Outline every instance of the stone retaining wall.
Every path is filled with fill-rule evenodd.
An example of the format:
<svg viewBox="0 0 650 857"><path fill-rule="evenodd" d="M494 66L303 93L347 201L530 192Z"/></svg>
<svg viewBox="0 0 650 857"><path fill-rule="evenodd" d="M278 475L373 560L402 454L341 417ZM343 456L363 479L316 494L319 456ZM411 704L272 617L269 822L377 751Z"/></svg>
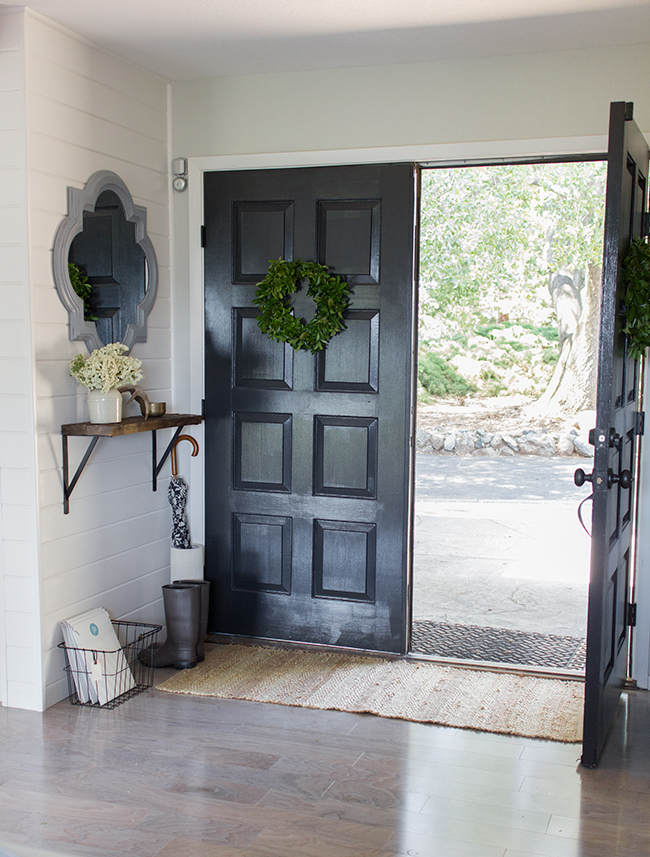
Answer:
<svg viewBox="0 0 650 857"><path fill-rule="evenodd" d="M546 457L559 456L568 457L572 456L593 457L593 447L589 444L587 435L572 429L566 433L551 433L532 429L524 430L513 435L487 432L480 429L473 431L438 427L433 429L417 430L416 449L419 453L454 455L497 456L533 455Z"/></svg>

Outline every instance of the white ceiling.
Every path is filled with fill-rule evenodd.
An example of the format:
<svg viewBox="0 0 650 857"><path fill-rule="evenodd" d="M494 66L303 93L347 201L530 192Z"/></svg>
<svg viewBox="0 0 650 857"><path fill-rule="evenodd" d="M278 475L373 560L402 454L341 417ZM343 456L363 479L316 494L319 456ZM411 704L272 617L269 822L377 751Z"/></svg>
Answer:
<svg viewBox="0 0 650 857"><path fill-rule="evenodd" d="M173 80L231 75L373 65L595 47L650 42L650 0L30 0L29 7L80 34ZM1 5L17 5L9 0L0 0Z"/></svg>

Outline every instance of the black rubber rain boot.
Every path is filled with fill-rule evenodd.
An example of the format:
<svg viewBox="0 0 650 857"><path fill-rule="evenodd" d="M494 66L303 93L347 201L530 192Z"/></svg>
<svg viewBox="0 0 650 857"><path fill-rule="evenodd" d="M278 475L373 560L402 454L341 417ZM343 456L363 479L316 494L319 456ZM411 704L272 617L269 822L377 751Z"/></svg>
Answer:
<svg viewBox="0 0 650 857"><path fill-rule="evenodd" d="M193 668L197 663L197 647L201 626L201 607L200 592L198 586L173 583L163 585L162 590L167 632L167 640L149 656L148 652L145 662L156 668L169 667L173 666L177 669Z"/></svg>
<svg viewBox="0 0 650 857"><path fill-rule="evenodd" d="M197 645L197 657L199 663L205 660L204 646L204 641L207 631L209 612L209 604L210 582L203 580L177 580L172 583L176 584L193 585L198 588L200 595L201 618L199 638Z"/></svg>

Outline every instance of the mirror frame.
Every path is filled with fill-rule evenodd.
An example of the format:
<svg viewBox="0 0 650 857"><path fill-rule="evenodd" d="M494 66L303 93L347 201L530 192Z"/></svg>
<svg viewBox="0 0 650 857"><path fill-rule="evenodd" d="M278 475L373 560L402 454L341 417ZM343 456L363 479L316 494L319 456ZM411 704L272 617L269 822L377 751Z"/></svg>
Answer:
<svg viewBox="0 0 650 857"><path fill-rule="evenodd" d="M96 202L101 193L107 190L113 191L118 197L123 207L126 220L135 223L135 242L142 247L148 267L148 283L144 300L137 306L137 322L128 325L122 342L130 350L135 342L145 342L147 338L147 318L155 302L158 286L158 265L153 245L147 233L146 222L147 213L145 207L135 205L127 186L117 174L107 170L94 172L82 189L67 187L68 213L55 232L52 255L52 269L55 287L61 300L68 313L69 325L69 339L73 341L84 340L90 351L105 346L98 334L95 322L85 320L83 302L73 289L68 272L68 262L70 247L75 236L83 231L83 215L85 211L94 211Z"/></svg>

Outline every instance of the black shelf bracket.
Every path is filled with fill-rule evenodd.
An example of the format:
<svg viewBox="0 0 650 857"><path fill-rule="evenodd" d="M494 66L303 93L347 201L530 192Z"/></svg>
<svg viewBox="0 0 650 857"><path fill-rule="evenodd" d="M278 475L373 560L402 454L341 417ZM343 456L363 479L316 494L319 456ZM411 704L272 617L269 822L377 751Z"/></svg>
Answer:
<svg viewBox="0 0 650 857"><path fill-rule="evenodd" d="M62 435L62 444L63 484L64 501L63 502L64 514L69 514L69 499L96 445L100 438L99 436L92 437L85 453L71 481L68 481L69 473L68 444L68 435Z"/></svg>
<svg viewBox="0 0 650 857"><path fill-rule="evenodd" d="M176 430L170 442L162 456L159 462L157 462L157 445L156 430L152 431L152 490L157 492L157 480L161 470L170 454L174 445L181 433L183 426L179 426Z"/></svg>

